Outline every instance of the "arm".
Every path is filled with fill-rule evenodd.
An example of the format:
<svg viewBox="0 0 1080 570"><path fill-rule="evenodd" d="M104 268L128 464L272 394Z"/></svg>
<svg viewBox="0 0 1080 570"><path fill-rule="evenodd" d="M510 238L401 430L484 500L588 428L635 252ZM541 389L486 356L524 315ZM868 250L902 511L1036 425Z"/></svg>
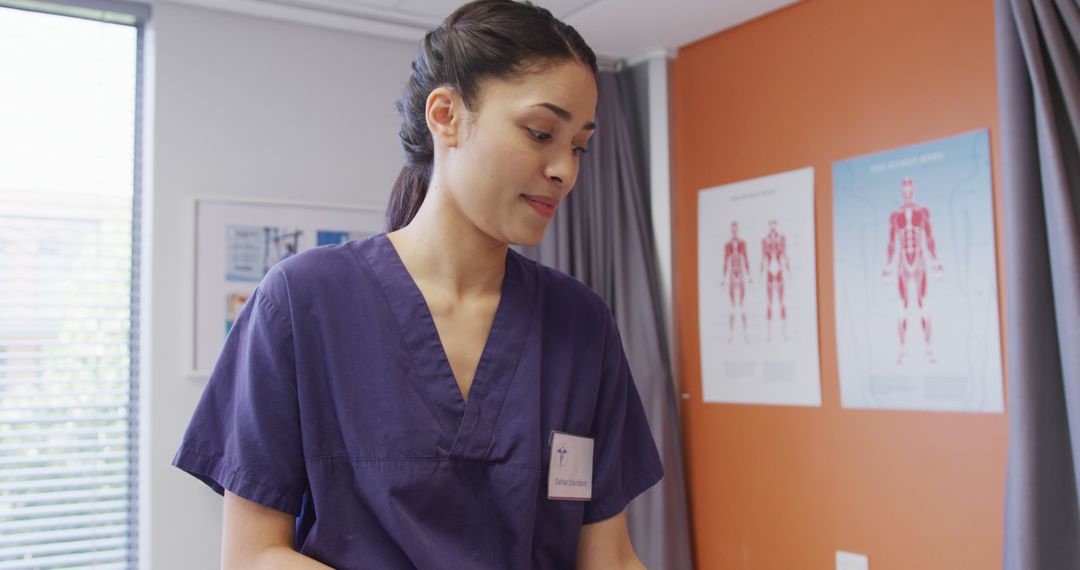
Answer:
<svg viewBox="0 0 1080 570"><path fill-rule="evenodd" d="M768 255L767 238L762 239L762 244L761 261L759 265L759 274L764 276L766 269L766 263Z"/></svg>
<svg viewBox="0 0 1080 570"><path fill-rule="evenodd" d="M605 520L583 525L580 535L577 563L578 570L646 570L644 566L633 551L629 536L624 512Z"/></svg>
<svg viewBox="0 0 1080 570"><path fill-rule="evenodd" d="M930 212L928 208L923 208L923 227L927 248L935 262L937 261L936 246L932 232L930 218Z"/></svg>
<svg viewBox="0 0 1080 570"><path fill-rule="evenodd" d="M725 250L723 266L723 272L721 280L721 284L723 284L728 275L731 258L732 249L730 244L725 244Z"/></svg>
<svg viewBox="0 0 1080 570"><path fill-rule="evenodd" d="M888 275L892 265L895 248L896 235L898 227L896 220L896 213L890 216L889 225L890 226L887 250L887 261L885 269L883 273L884 275Z"/></svg>
<svg viewBox="0 0 1080 570"><path fill-rule="evenodd" d="M780 236L780 251L779 255L783 257L783 261L786 271L790 273L791 269L789 259L786 252L786 237Z"/></svg>
<svg viewBox="0 0 1080 570"><path fill-rule="evenodd" d="M259 504L226 491L225 498L223 533L222 568L232 570L261 569L325 569L329 567L301 554L293 549L295 518L288 514Z"/></svg>

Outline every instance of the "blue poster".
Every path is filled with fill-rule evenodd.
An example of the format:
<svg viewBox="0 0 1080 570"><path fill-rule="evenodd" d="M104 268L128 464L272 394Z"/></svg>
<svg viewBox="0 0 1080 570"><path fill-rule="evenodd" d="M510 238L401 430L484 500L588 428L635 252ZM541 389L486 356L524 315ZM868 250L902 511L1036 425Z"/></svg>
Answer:
<svg viewBox="0 0 1080 570"><path fill-rule="evenodd" d="M345 231L317 230L316 246L335 245L343 244L351 241L363 239L373 234L369 232Z"/></svg>
<svg viewBox="0 0 1080 570"><path fill-rule="evenodd" d="M988 134L985 130L837 162L833 166L834 204L834 253L837 343L842 407L977 412L1002 412L1003 404L993 203Z"/></svg>

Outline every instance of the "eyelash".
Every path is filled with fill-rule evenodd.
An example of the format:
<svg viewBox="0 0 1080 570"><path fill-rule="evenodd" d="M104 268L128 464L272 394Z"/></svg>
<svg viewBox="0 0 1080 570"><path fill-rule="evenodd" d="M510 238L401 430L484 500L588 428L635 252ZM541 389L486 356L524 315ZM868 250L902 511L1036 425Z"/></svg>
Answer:
<svg viewBox="0 0 1080 570"><path fill-rule="evenodd" d="M534 140L538 142L545 142L551 139L551 135L547 133L529 128L526 129ZM575 156L580 156L589 152L589 149L585 147L573 147L572 150Z"/></svg>

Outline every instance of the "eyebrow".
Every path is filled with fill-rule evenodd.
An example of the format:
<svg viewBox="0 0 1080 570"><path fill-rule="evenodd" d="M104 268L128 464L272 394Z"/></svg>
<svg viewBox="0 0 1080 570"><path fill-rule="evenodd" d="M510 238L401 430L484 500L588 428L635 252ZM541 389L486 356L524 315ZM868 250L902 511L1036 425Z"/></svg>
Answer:
<svg viewBox="0 0 1080 570"><path fill-rule="evenodd" d="M558 117L562 120L568 122L572 121L572 114L568 111L554 104L546 102L543 102L533 105L533 107L543 107L548 109L554 113ZM596 126L595 122L590 122L583 126L583 130L595 130Z"/></svg>

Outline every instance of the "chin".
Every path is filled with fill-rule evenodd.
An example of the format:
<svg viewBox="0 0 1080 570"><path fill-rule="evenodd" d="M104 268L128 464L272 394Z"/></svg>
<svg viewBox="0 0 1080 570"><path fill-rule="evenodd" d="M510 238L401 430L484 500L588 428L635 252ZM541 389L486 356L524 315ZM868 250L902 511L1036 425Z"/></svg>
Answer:
<svg viewBox="0 0 1080 570"><path fill-rule="evenodd" d="M508 243L520 246L537 246L542 242L547 228L546 224L542 227L537 229L529 228L522 228L515 231L509 236Z"/></svg>

